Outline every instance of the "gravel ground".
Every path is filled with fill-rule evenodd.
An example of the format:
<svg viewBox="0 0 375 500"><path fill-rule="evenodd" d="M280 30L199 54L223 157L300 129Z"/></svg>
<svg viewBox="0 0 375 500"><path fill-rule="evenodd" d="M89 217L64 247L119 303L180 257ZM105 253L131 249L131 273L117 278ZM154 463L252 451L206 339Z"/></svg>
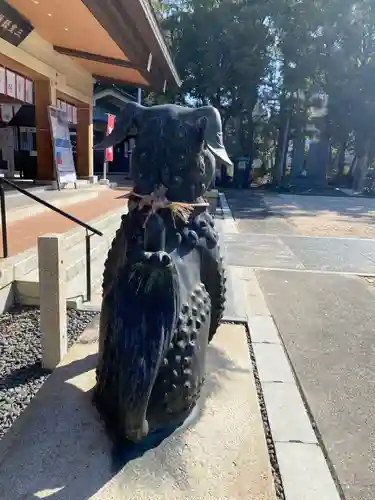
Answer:
<svg viewBox="0 0 375 500"><path fill-rule="evenodd" d="M24 307L15 308L8 312L0 315L0 440L32 399L48 377L48 373L41 366L41 350L38 308ZM70 348L97 313L93 312L68 310L68 343Z"/></svg>

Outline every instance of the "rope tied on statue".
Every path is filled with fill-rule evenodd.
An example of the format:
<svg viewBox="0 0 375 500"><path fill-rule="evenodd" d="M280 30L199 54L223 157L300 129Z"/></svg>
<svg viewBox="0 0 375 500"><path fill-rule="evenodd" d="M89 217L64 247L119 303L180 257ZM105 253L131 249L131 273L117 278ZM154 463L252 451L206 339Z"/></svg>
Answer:
<svg viewBox="0 0 375 500"><path fill-rule="evenodd" d="M145 207L149 206L150 210L143 225L144 228L150 216L161 209L170 209L172 213L172 217L181 219L185 224L188 223L189 217L196 207L206 207L210 205L206 202L187 203L183 202L173 202L167 199L166 194L168 188L163 185L158 185L151 194L141 195L133 191L127 194L124 198L129 198L134 197L138 199L137 205L138 211Z"/></svg>

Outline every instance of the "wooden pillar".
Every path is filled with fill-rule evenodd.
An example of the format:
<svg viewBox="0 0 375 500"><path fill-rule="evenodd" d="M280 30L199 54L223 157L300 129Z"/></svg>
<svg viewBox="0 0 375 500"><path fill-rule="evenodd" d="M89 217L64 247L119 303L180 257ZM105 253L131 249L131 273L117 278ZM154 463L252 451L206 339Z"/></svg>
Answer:
<svg viewBox="0 0 375 500"><path fill-rule="evenodd" d="M78 108L77 139L77 159L76 163L77 175L80 178L87 178L93 176L93 120L92 105L84 104L81 103Z"/></svg>
<svg viewBox="0 0 375 500"><path fill-rule="evenodd" d="M48 106L56 103L56 89L50 80L34 80L35 98L35 109L37 153L37 179L42 180L53 180L55 177L53 151L52 138L50 128L48 112Z"/></svg>

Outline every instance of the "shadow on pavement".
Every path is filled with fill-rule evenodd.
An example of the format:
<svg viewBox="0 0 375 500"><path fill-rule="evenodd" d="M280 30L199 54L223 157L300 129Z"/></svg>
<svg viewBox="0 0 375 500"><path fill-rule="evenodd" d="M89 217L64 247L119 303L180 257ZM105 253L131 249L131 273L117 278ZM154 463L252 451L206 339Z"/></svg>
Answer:
<svg viewBox="0 0 375 500"><path fill-rule="evenodd" d="M171 446L176 450L183 450L185 441L184 437L185 425L181 428L169 428L153 435L143 444L124 447L114 447L108 438L97 412L91 402L92 390L95 380L94 372L96 361L96 354L92 354L64 366L57 368L22 415L15 423L12 429L0 443L0 497L9 500L30 500L43 497L55 500L87 500L98 492L121 472L121 480L132 480L141 474L146 477L162 470L181 483L181 473L178 469L184 465L169 460ZM225 352L211 345L208 351L207 368L208 373L201 400L203 412L206 398L216 393L220 388L223 380L229 372L244 371L227 358ZM186 427L194 427L199 415L195 415ZM176 452L173 456L182 458L181 452Z"/></svg>

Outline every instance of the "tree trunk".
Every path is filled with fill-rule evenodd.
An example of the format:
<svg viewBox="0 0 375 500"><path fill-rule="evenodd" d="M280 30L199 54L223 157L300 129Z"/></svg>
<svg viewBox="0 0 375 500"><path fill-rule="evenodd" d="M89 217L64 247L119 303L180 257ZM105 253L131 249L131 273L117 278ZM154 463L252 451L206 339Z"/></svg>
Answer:
<svg viewBox="0 0 375 500"><path fill-rule="evenodd" d="M227 138L227 126L230 116L229 114L224 114L226 115L222 117L222 129L224 141L224 143Z"/></svg>
<svg viewBox="0 0 375 500"><path fill-rule="evenodd" d="M330 176L331 175L335 165L336 161L336 157L333 156L332 144L330 143L329 143L328 162L327 170L327 174Z"/></svg>
<svg viewBox="0 0 375 500"><path fill-rule="evenodd" d="M289 123L288 125L289 117L287 110L287 104L286 99L283 95L280 102L280 123L277 141L275 156L275 162L273 170L273 180L276 184L280 182L284 168L286 154L285 153L285 148L284 148L286 133L288 136Z"/></svg>
<svg viewBox="0 0 375 500"><path fill-rule="evenodd" d="M298 177L301 173L303 169L304 165L305 147L305 142L306 142L304 133L300 130L294 140L293 143L292 161L291 174L292 177Z"/></svg>
<svg viewBox="0 0 375 500"><path fill-rule="evenodd" d="M338 156L337 171L337 176L341 176L344 174L345 162L345 157L347 145L347 140L345 139L340 143Z"/></svg>
<svg viewBox="0 0 375 500"><path fill-rule="evenodd" d="M277 162L276 167L276 181L278 185L281 183L284 176L288 149L288 143L290 128L290 115L287 115L283 130L280 130L278 145L280 144L280 148Z"/></svg>
<svg viewBox="0 0 375 500"><path fill-rule="evenodd" d="M240 117L239 128L239 137L241 149L241 155L244 156L246 155L247 149L247 144L245 131L245 127L243 119L243 116Z"/></svg>
<svg viewBox="0 0 375 500"><path fill-rule="evenodd" d="M359 156L358 156L356 165L353 176L354 177L353 188L354 191L361 193L363 192L368 166L368 160L370 147L371 143L371 139L367 139Z"/></svg>
<svg viewBox="0 0 375 500"><path fill-rule="evenodd" d="M353 159L348 173L348 177L353 177L354 172L356 167L357 159L357 155L355 154Z"/></svg>
<svg viewBox="0 0 375 500"><path fill-rule="evenodd" d="M248 120L248 142L247 140L248 148L247 152L248 160L246 166L244 178L243 183L243 188L246 189L250 187L250 174L253 161L254 151L254 131L255 127L251 115L249 115Z"/></svg>

